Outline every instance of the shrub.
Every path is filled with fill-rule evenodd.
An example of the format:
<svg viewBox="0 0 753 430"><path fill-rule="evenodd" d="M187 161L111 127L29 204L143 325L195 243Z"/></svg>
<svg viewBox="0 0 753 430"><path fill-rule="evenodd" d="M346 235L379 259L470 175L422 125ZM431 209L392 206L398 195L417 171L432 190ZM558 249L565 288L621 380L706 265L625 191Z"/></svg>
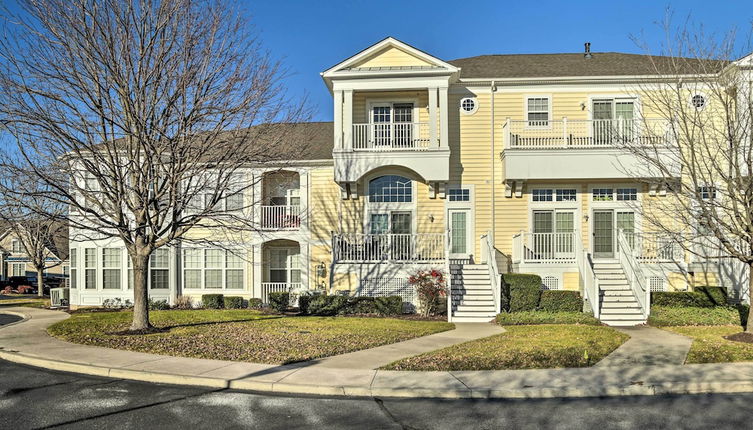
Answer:
<svg viewBox="0 0 753 430"><path fill-rule="evenodd" d="M191 297L190 296L186 296L180 295L182 296L178 296L175 303L174 308L184 310L189 310L194 308L193 301Z"/></svg>
<svg viewBox="0 0 753 430"><path fill-rule="evenodd" d="M284 312L288 309L289 305L289 300L290 296L288 292L273 292L269 294L269 303L270 307L279 312Z"/></svg>
<svg viewBox="0 0 753 430"><path fill-rule="evenodd" d="M204 308L209 309L222 309L224 305L223 294L203 294L201 300L202 298L202 304Z"/></svg>
<svg viewBox="0 0 753 430"><path fill-rule="evenodd" d="M414 287L418 296L419 308L422 315L427 316L434 314L440 301L447 296L447 288L444 276L441 271L435 270L429 271L420 271L415 275L409 277L408 283Z"/></svg>
<svg viewBox="0 0 753 430"><path fill-rule="evenodd" d="M601 325L600 321L591 315L581 312L561 312L539 311L521 311L508 313L504 312L497 315L496 322L501 325L525 325L548 324L571 324L594 325Z"/></svg>
<svg viewBox="0 0 753 430"><path fill-rule="evenodd" d="M259 298L250 298L248 301L248 308L257 310L262 308L263 307L263 303L261 299Z"/></svg>
<svg viewBox="0 0 753 430"><path fill-rule="evenodd" d="M539 310L553 312L581 312L583 308L583 302L579 292L575 291L549 290L545 290L541 292L540 301L538 307Z"/></svg>
<svg viewBox="0 0 753 430"><path fill-rule="evenodd" d="M401 296L384 296L380 297L376 297L374 301L375 311L380 315L387 316L394 315L398 315L402 313L403 309L403 300Z"/></svg>
<svg viewBox="0 0 753 430"><path fill-rule="evenodd" d="M149 310L154 310L152 311L161 310L166 310L170 309L170 307L167 301L168 300L155 300L149 297L148 302L148 306Z"/></svg>
<svg viewBox="0 0 753 430"><path fill-rule="evenodd" d="M243 298L239 296L228 296L223 298L223 300L224 308L229 309L242 309L243 307Z"/></svg>
<svg viewBox="0 0 753 430"><path fill-rule="evenodd" d="M656 306L671 307L702 307L727 306L727 296L726 289L722 287L696 287L695 291L661 292L653 292L651 295L652 305Z"/></svg>
<svg viewBox="0 0 753 430"><path fill-rule="evenodd" d="M536 309L540 300L542 282L540 276L532 274L506 273L502 275L502 308L510 312L531 311Z"/></svg>
<svg viewBox="0 0 753 430"><path fill-rule="evenodd" d="M350 297L344 313L351 314L377 314L376 298L374 297Z"/></svg>
<svg viewBox="0 0 753 430"><path fill-rule="evenodd" d="M666 306L655 306L651 308L651 313L648 320L648 324L656 326L682 326L695 325L702 326L725 325L737 325L744 326L747 321L747 306L742 305L734 307L688 307Z"/></svg>
<svg viewBox="0 0 753 430"><path fill-rule="evenodd" d="M695 292L703 295L708 300L716 306L726 306L728 303L728 296L726 288L722 287L703 286L699 287L695 287L694 290Z"/></svg>
<svg viewBox="0 0 753 430"><path fill-rule="evenodd" d="M346 308L348 304L349 297L337 295L319 295L317 296L313 296L310 300L307 307L307 313L311 315L324 316L330 316L346 312Z"/></svg>
<svg viewBox="0 0 753 430"><path fill-rule="evenodd" d="M102 302L102 306L107 309L123 309L133 307L132 303L128 298L124 301L120 298L114 298L112 299L106 299Z"/></svg>
<svg viewBox="0 0 753 430"><path fill-rule="evenodd" d="M311 300L315 297L321 295L321 292L317 290L305 290L300 293L298 300L298 305L299 309L302 314L308 314L308 307Z"/></svg>

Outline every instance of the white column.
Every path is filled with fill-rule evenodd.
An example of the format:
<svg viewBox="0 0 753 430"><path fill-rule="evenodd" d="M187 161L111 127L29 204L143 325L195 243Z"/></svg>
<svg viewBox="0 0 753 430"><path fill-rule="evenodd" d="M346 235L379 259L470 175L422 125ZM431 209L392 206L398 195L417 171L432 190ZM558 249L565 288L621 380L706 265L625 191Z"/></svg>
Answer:
<svg viewBox="0 0 753 430"><path fill-rule="evenodd" d="M334 93L334 150L342 149L343 145L342 112L343 94L343 90L335 90Z"/></svg>
<svg viewBox="0 0 753 430"><path fill-rule="evenodd" d="M439 146L443 148L448 148L449 146L448 138L449 134L448 121L448 88L439 88L439 102L440 124L440 139Z"/></svg>
<svg viewBox="0 0 753 430"><path fill-rule="evenodd" d="M353 106L353 90L344 90L343 119L344 143L343 147L348 150L352 150L352 128Z"/></svg>
<svg viewBox="0 0 753 430"><path fill-rule="evenodd" d="M262 251L261 253L262 245L260 244L253 244L252 247L252 261L251 266L253 282L251 290L252 292L252 297L261 298L261 294L262 272Z"/></svg>
<svg viewBox="0 0 753 430"><path fill-rule="evenodd" d="M430 147L434 148L438 146L437 143L437 88L428 88L429 118Z"/></svg>

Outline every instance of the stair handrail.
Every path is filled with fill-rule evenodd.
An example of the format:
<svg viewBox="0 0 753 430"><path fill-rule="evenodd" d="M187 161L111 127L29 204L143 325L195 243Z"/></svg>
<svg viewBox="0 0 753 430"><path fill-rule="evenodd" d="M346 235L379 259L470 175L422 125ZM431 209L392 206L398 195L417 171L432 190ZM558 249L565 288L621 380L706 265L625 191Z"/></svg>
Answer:
<svg viewBox="0 0 753 430"><path fill-rule="evenodd" d="M495 314L499 314L501 311L501 301L500 297L501 293L500 289L501 283L500 275L496 258L496 251L492 234L489 230L486 234L481 236L482 242L484 244L486 255L486 262L490 277L493 296L495 304Z"/></svg>
<svg viewBox="0 0 753 430"><path fill-rule="evenodd" d="M617 247L620 264L634 295L640 306L644 319L649 317L650 312L650 290L646 287L642 270L634 254L633 249L628 242L623 229L618 229Z"/></svg>
<svg viewBox="0 0 753 430"><path fill-rule="evenodd" d="M452 278L450 258L451 244L451 228L448 227L446 230L445 239L445 281L447 305L446 311L447 313L447 321L452 322Z"/></svg>
<svg viewBox="0 0 753 430"><path fill-rule="evenodd" d="M575 241L576 247L576 262L580 274L583 278L584 286L584 293L590 305L592 311L595 318L599 318L600 313L599 292L599 281L595 274L592 264L589 260L589 256L582 243L582 235L576 231L577 237Z"/></svg>

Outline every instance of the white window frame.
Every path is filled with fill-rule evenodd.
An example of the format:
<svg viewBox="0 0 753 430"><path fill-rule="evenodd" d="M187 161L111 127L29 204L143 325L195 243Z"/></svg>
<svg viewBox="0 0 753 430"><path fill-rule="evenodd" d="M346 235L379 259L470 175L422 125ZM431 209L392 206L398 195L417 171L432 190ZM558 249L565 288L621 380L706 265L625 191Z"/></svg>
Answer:
<svg viewBox="0 0 753 430"><path fill-rule="evenodd" d="M411 230L413 234L417 233L417 181L413 178L400 173L391 172L387 172L380 172L369 175L364 178L364 228L363 232L367 234L371 232L371 214L388 214L391 223L391 212L411 212ZM388 176L393 175L402 177L411 181L411 202L370 202L370 194L369 185L372 180L382 176Z"/></svg>
<svg viewBox="0 0 753 430"><path fill-rule="evenodd" d="M11 240L11 252L14 253L24 253L26 252L25 247L20 239L16 238L15 238Z"/></svg>
<svg viewBox="0 0 753 430"><path fill-rule="evenodd" d="M204 291L208 292L215 291L243 291L247 289L247 265L243 264L241 268L228 267L228 260L227 255L232 252L240 256L240 250L230 250L222 248L199 248L191 247L182 249L181 268L181 286L183 290L190 291ZM243 284L241 288L227 288L227 272L230 270L242 270L242 274ZM206 274L207 270L221 270L221 288L206 288ZM216 250L222 252L221 262L217 267L207 268L206 261L206 254L208 250ZM199 271L200 287L198 288L186 286L186 271ZM194 252L199 250L200 267L186 267L186 252Z"/></svg>
<svg viewBox="0 0 753 430"><path fill-rule="evenodd" d="M691 108L699 112L705 110L706 108L709 104L709 97L704 92L700 91L694 91L689 95L688 99L688 103ZM701 107L696 107L693 102L693 98L697 96L699 96L703 97L704 101L704 105Z"/></svg>
<svg viewBox="0 0 753 430"><path fill-rule="evenodd" d="M14 263L10 263L10 269L9 267L10 276L15 277L25 277L26 275L26 263L12 262ZM19 268L20 266L20 270L16 270Z"/></svg>
<svg viewBox="0 0 753 430"><path fill-rule="evenodd" d="M552 127L553 116L552 105L552 94L525 94L523 97L523 108L525 124L525 128L530 129L551 129ZM529 99L547 99L547 116L546 125L532 125L529 119L529 113L544 113L544 111L529 111Z"/></svg>
<svg viewBox="0 0 753 430"><path fill-rule="evenodd" d="M464 97L460 99L458 107L461 114L466 115L471 115L475 114L478 110L479 106L478 98L474 96L470 97ZM468 111L463 107L464 102L467 102L465 101L470 101L474 103L474 106L472 110Z"/></svg>
<svg viewBox="0 0 753 430"><path fill-rule="evenodd" d="M122 269L123 263L123 248L117 247L101 247L103 248L98 248L101 259L101 264L99 270L101 273L98 279L101 279L99 287L103 290L114 291L123 290L123 284L122 277L123 273ZM113 278L117 280L118 288L105 288L105 271L112 271L117 273L116 277ZM117 251L118 257L117 265L110 266L106 265L105 253L108 251Z"/></svg>

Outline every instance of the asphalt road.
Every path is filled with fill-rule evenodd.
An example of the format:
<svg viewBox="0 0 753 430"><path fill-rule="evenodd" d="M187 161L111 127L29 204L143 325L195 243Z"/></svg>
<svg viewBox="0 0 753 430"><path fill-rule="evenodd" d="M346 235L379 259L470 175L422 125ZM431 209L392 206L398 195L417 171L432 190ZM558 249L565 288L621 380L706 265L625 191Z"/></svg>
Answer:
<svg viewBox="0 0 753 430"><path fill-rule="evenodd" d="M492 400L372 399L346 399L264 395L224 390L162 385L53 372L0 361L0 429L55 428L139 428L213 429L228 428L289 429L306 428L329 429L458 429L462 428L485 429L597 428L601 429L751 428L753 394L608 398L602 399Z"/></svg>

